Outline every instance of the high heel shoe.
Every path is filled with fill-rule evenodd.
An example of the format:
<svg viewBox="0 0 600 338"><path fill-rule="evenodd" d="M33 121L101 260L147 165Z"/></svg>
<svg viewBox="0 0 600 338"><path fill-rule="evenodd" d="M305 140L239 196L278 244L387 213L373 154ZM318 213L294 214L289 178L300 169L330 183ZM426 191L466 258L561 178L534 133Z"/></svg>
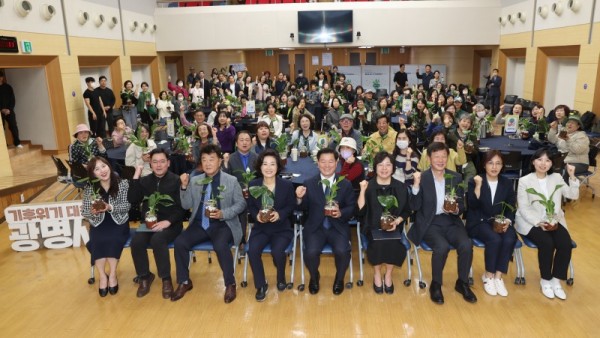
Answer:
<svg viewBox="0 0 600 338"><path fill-rule="evenodd" d="M109 288L108 287L106 288L99 288L99 295L102 297L106 297L108 293Z"/></svg>
<svg viewBox="0 0 600 338"><path fill-rule="evenodd" d="M114 287L110 287L109 285L108 290L108 292L112 295L116 295L118 291L119 287L117 283Z"/></svg>

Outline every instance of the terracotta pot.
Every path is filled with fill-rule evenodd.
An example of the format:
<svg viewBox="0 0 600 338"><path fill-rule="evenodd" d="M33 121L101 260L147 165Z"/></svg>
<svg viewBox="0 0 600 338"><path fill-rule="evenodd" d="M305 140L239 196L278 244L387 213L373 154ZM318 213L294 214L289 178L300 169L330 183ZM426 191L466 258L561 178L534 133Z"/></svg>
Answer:
<svg viewBox="0 0 600 338"><path fill-rule="evenodd" d="M390 214L383 214L380 218L380 225L381 229L385 231L389 230L393 228L392 223L394 222L395 218Z"/></svg>
<svg viewBox="0 0 600 338"><path fill-rule="evenodd" d="M375 176L375 172L373 170L369 170L367 174L368 179L369 178L373 178Z"/></svg>
<svg viewBox="0 0 600 338"><path fill-rule="evenodd" d="M327 216L331 217L333 214L333 210L335 210L336 204L336 202L334 201L332 202L326 203L325 207L324 208L324 215Z"/></svg>
<svg viewBox="0 0 600 338"><path fill-rule="evenodd" d="M106 204L103 199L100 198L93 201L92 204L91 208L96 211L99 211L105 209L106 205Z"/></svg>
<svg viewBox="0 0 600 338"><path fill-rule="evenodd" d="M154 215L147 213L146 212L145 221L146 226L148 229L152 229L155 225L157 222L157 217Z"/></svg>
<svg viewBox="0 0 600 338"><path fill-rule="evenodd" d="M555 231L557 228L557 223L543 222L542 225L546 231Z"/></svg>
<svg viewBox="0 0 600 338"><path fill-rule="evenodd" d="M456 213L454 212L458 211L458 204L456 200L457 199L445 197L444 204L443 206L444 210L445 210L451 213Z"/></svg>
<svg viewBox="0 0 600 338"><path fill-rule="evenodd" d="M281 161L283 167L285 167L287 164L287 158L282 158Z"/></svg>
<svg viewBox="0 0 600 338"><path fill-rule="evenodd" d="M565 130L561 130L559 134L560 139L561 138L565 138L567 135L567 131Z"/></svg>
<svg viewBox="0 0 600 338"><path fill-rule="evenodd" d="M473 143L472 142L468 142L464 144L464 148L465 152L470 154L474 152L475 148Z"/></svg>
<svg viewBox="0 0 600 338"><path fill-rule="evenodd" d="M521 137L524 141L525 140L529 138L529 132L525 130L523 131L521 131Z"/></svg>
<svg viewBox="0 0 600 338"><path fill-rule="evenodd" d="M300 157L303 158L304 158L308 156L308 152L306 151L300 151L299 154Z"/></svg>
<svg viewBox="0 0 600 338"><path fill-rule="evenodd" d="M186 161L190 162L194 162L194 158L192 153L188 153L186 154L185 155Z"/></svg>
<svg viewBox="0 0 600 338"><path fill-rule="evenodd" d="M258 217L260 221L264 223L269 222L270 219L272 218L274 211L272 207L268 207L270 208L264 208L260 210L259 209Z"/></svg>
<svg viewBox="0 0 600 338"><path fill-rule="evenodd" d="M244 198L247 199L249 198L249 189L246 187L242 189L242 193Z"/></svg>
<svg viewBox="0 0 600 338"><path fill-rule="evenodd" d="M503 229L507 222L507 219L498 217L497 216L494 220L493 225L493 230L497 233L504 233L505 231Z"/></svg>
<svg viewBox="0 0 600 338"><path fill-rule="evenodd" d="M206 217L210 217L210 213L215 211L218 210L216 201L214 200L208 200L205 205L204 213Z"/></svg>

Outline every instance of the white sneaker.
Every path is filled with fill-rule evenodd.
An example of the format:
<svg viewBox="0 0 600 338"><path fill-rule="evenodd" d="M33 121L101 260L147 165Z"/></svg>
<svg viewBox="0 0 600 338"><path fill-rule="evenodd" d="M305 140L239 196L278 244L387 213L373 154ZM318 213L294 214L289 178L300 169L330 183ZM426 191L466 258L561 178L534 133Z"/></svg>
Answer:
<svg viewBox="0 0 600 338"><path fill-rule="evenodd" d="M545 296L550 299L554 299L555 296L551 282L547 280L541 279L540 283L541 287L541 290L544 295Z"/></svg>
<svg viewBox="0 0 600 338"><path fill-rule="evenodd" d="M494 278L495 287L498 295L505 297L508 296L508 292L505 286L503 279L498 279Z"/></svg>
<svg viewBox="0 0 600 338"><path fill-rule="evenodd" d="M494 282L493 278L489 278L484 274L483 276L482 274L482 279L485 292L490 295L492 296L496 296L497 294L496 286Z"/></svg>
<svg viewBox="0 0 600 338"><path fill-rule="evenodd" d="M23 146L24 145L20 144L15 147L19 148L23 148Z"/></svg>
<svg viewBox="0 0 600 338"><path fill-rule="evenodd" d="M562 300L566 300L567 297L565 292L563 288L562 287L560 280L556 278L553 278L551 281L552 286L554 295L558 298Z"/></svg>

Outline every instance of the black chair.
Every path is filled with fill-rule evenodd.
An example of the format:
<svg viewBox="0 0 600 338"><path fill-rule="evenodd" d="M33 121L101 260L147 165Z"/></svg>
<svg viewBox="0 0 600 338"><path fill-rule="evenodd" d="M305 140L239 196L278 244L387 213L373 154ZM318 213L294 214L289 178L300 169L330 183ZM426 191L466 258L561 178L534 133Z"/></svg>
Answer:
<svg viewBox="0 0 600 338"><path fill-rule="evenodd" d="M379 99L388 95L387 89L383 88L385 89L377 89L375 95L376 98Z"/></svg>
<svg viewBox="0 0 600 338"><path fill-rule="evenodd" d="M518 96L516 95L506 95L504 99L504 103L507 104L515 104L517 100Z"/></svg>
<svg viewBox="0 0 600 338"><path fill-rule="evenodd" d="M478 87L475 92L475 96L480 97L478 96L485 97L487 93L487 88L483 87Z"/></svg>
<svg viewBox="0 0 600 338"><path fill-rule="evenodd" d="M57 171L57 182L65 185L55 196L54 201L58 201L60 196L70 187L73 186L73 181L69 173L68 169L62 161L61 159L56 157L52 154L52 159L56 167ZM61 201L66 199L72 192L77 189L73 187L72 189L68 191L64 196L63 194Z"/></svg>
<svg viewBox="0 0 600 338"><path fill-rule="evenodd" d="M592 199L596 198L595 197L595 189L590 183L590 179L596 174L597 168L597 162L596 158L600 150L599 147L600 143L596 144L590 144L588 156L589 158L589 167L587 171L576 175L582 185L585 185L586 187L591 189L592 193Z"/></svg>
<svg viewBox="0 0 600 338"><path fill-rule="evenodd" d="M120 176L122 179L131 180L132 180L136 170L136 168L131 166L121 166L120 169Z"/></svg>
<svg viewBox="0 0 600 338"><path fill-rule="evenodd" d="M80 197L81 194L87 183L88 182L79 182L80 180L88 177L87 170L81 163L75 163L67 162L69 165L71 174L72 182L73 186L79 191L75 197L76 199Z"/></svg>
<svg viewBox="0 0 600 338"><path fill-rule="evenodd" d="M522 156L520 151L502 151L504 176L514 181L513 182L515 192L517 187L517 183L519 179L522 175Z"/></svg>

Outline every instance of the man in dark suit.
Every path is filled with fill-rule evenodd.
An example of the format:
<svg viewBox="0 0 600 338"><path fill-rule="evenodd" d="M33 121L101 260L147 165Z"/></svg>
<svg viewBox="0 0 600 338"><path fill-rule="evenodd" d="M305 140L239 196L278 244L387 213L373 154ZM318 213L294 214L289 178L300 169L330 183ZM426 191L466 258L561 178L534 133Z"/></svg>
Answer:
<svg viewBox="0 0 600 338"><path fill-rule="evenodd" d="M252 140L250 132L246 130L241 130L236 136L236 151L230 154L224 154L223 167L223 171L236 177L242 189L246 188L242 180L242 173L249 171L255 171L255 166L258 155L251 151L252 145ZM242 238L242 242L245 242L247 225L248 221L247 216L247 210L239 215L241 225L243 234Z"/></svg>
<svg viewBox="0 0 600 338"><path fill-rule="evenodd" d="M498 74L498 69L493 69L492 75L491 75L486 84L486 86L488 89L488 96L490 103L492 114L497 114L499 110L501 93L500 94L500 90L502 82L502 78Z"/></svg>
<svg viewBox="0 0 600 338"><path fill-rule="evenodd" d="M434 73L431 72L431 64L430 66L429 64L425 66L425 73L421 74L419 73L419 69L417 66L416 72L416 76L417 78L422 80L422 84L425 91L429 91L430 87L430 83L433 78L434 80Z"/></svg>
<svg viewBox="0 0 600 338"><path fill-rule="evenodd" d="M306 181L305 186L301 186L296 189L296 195L300 209L309 212L303 230L303 238L305 247L304 260L310 274L309 291L313 295L319 292L319 276L320 253L327 242L332 246L335 258L336 274L333 286L333 294L340 295L344 289L344 277L350 262L351 247L350 242L350 232L348 222L353 215L356 203L356 198L353 192L351 183L347 180L341 180L337 185L337 193L336 204L331 216L324 216L324 209L326 202L326 196L331 190L332 185L339 178L335 175L338 159L337 151L325 147L317 152L317 162L320 174ZM321 182L329 180L329 187Z"/></svg>
<svg viewBox="0 0 600 338"><path fill-rule="evenodd" d="M240 94L241 88L241 86L235 81L235 77L233 75L229 75L228 80L228 82L222 84L222 87L224 91L228 89L232 92L232 96L236 97Z"/></svg>
<svg viewBox="0 0 600 338"><path fill-rule="evenodd" d="M463 189L458 184L462 181L461 174L445 169L449 151L445 143L435 142L429 145L427 152L432 167L422 173L417 172L414 176L414 182L409 202L411 207L416 213L415 222L408 233L408 238L417 245L424 241L433 249L432 260L432 282L430 286L430 297L434 303L443 304L444 300L441 290L443 271L448 254L450 245L457 249L458 257L458 278L455 285L455 290L463 295L464 300L474 303L478 300L470 289L468 280L473 254L471 241L467 234L465 227L459 215L464 211ZM444 210L445 195L449 192L447 187L455 188L458 205L457 210ZM452 179L447 179L444 175L451 175Z"/></svg>
<svg viewBox="0 0 600 338"><path fill-rule="evenodd" d="M209 102L210 94L210 92L212 88L212 82L205 78L205 74L203 70L202 69L199 73L199 80L201 84L201 86L204 90L204 104L206 105L207 102Z"/></svg>

